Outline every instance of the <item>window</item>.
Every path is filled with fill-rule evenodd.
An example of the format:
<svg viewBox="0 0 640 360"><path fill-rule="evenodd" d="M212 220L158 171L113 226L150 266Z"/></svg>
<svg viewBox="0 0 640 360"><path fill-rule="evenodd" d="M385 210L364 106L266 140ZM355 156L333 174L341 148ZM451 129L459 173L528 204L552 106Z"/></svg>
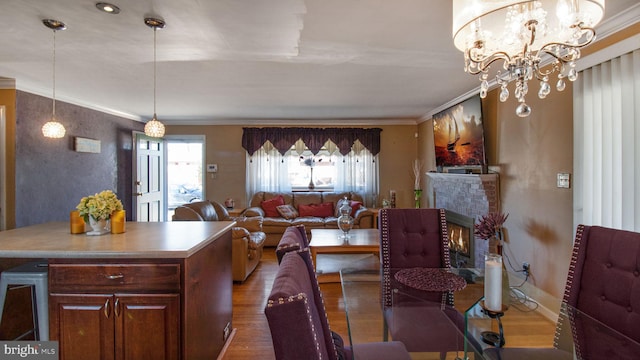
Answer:
<svg viewBox="0 0 640 360"><path fill-rule="evenodd" d="M202 200L204 192L203 183L203 165L204 137L180 136L166 136L166 143L167 158L166 170L167 178L165 183L167 184L167 219L171 219L174 209L181 204Z"/></svg>
<svg viewBox="0 0 640 360"><path fill-rule="evenodd" d="M299 142L282 155L268 142L256 151L252 157L247 154L247 189L248 197L259 191L280 192L312 190L334 191L338 192L351 191L361 194L365 200L365 205L374 204L377 200L379 175L378 166L378 156L374 156L356 140L350 152L344 156L339 153L335 145L328 141L315 156L305 145L301 147ZM313 189L308 185L313 182Z"/></svg>

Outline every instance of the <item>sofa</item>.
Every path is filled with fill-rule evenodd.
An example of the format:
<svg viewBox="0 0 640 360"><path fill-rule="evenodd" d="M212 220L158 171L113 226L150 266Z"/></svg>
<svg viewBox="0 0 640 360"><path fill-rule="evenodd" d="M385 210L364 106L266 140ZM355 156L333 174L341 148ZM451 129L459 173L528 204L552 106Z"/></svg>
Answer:
<svg viewBox="0 0 640 360"><path fill-rule="evenodd" d="M248 208L243 212L243 216L252 217L259 216L263 218L263 230L266 235L265 246L276 247L285 231L289 226L304 225L309 237L311 229L326 228L338 228L337 224L338 210L335 205L341 200L345 198L349 201L352 208L351 215L354 219L354 228L374 228L374 213L364 206L362 196L354 192L267 192L261 191L256 193L251 197Z"/></svg>
<svg viewBox="0 0 640 360"><path fill-rule="evenodd" d="M250 275L257 266L262 257L266 236L262 229L262 217L258 216L250 217L231 217L224 206L216 202L204 201L195 202L186 204L176 207L172 220L175 221L236 221L236 225L232 229L232 273L233 281L242 282Z"/></svg>

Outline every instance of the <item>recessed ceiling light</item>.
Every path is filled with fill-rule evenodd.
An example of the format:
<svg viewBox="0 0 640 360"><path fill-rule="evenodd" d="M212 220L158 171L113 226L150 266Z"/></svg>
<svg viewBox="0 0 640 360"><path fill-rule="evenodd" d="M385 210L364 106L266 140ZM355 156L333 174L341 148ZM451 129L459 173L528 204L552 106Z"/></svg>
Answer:
<svg viewBox="0 0 640 360"><path fill-rule="evenodd" d="M104 2L98 2L100 3L96 3L96 8L97 8L102 11L111 14L116 14L120 13L120 8L117 6L113 4Z"/></svg>

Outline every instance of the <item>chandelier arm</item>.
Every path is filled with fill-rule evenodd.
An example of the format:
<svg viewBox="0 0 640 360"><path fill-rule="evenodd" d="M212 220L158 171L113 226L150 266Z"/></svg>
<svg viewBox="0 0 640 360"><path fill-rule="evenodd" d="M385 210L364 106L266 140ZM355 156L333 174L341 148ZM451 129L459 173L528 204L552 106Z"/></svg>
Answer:
<svg viewBox="0 0 640 360"><path fill-rule="evenodd" d="M502 51L494 53L484 58L479 60L475 59L471 56L471 49L467 51L467 55L469 60L474 66L467 66L467 72L473 75L476 75L483 72L487 72L488 68L495 62L501 60L506 63L510 63L513 59L507 53Z"/></svg>

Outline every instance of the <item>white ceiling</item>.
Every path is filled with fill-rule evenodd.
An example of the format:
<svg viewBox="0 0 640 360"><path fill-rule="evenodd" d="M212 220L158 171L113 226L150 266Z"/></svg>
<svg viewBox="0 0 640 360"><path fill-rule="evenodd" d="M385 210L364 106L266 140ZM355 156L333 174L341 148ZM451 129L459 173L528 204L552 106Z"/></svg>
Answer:
<svg viewBox="0 0 640 360"><path fill-rule="evenodd" d="M157 33L157 112L160 120L169 124L263 123L327 124L375 124L398 119L411 123L431 114L456 98L477 88L478 79L463 72L463 54L454 48L451 36L451 0L156 0L114 1L122 10L117 16L97 11L92 0L0 0L0 77L15 79L16 89L51 97L53 34L40 21L46 17L66 22L67 30L56 32L56 99L143 121L149 120L153 113L153 30L144 25L143 18L147 16L162 17L168 26ZM637 5L638 0L607 0L605 21Z"/></svg>

